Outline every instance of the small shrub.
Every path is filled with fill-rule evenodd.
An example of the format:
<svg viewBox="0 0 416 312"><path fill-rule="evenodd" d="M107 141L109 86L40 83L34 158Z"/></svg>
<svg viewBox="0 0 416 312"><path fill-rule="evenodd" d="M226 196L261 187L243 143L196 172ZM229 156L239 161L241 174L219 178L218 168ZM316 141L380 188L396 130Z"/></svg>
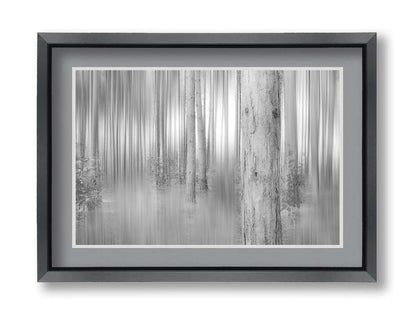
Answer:
<svg viewBox="0 0 416 312"><path fill-rule="evenodd" d="M95 159L88 158L82 157L77 157L76 162L76 199L77 211L91 211L101 206L102 202L102 176L100 170L99 161Z"/></svg>

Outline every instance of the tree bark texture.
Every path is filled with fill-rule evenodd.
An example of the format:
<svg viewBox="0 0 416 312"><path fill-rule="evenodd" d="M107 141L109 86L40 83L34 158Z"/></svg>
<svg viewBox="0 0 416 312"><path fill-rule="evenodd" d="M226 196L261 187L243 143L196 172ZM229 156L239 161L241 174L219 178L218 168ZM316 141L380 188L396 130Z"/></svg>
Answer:
<svg viewBox="0 0 416 312"><path fill-rule="evenodd" d="M240 148L241 174L241 199L243 240L244 244L268 245L273 244L282 244L282 226L280 212L279 174L281 129L280 131L280 106L282 83L282 72L272 71L243 71L241 77L242 89L241 118L241 144Z"/></svg>
<svg viewBox="0 0 416 312"><path fill-rule="evenodd" d="M195 75L195 99L197 120L198 132L198 173L199 185L201 190L207 190L208 186L206 170L206 148L205 129L205 125L203 115L202 101L201 86L201 72L196 70Z"/></svg>
<svg viewBox="0 0 416 312"><path fill-rule="evenodd" d="M196 174L196 149L195 126L195 71L188 71L186 78L186 123L187 145L187 156L186 179L186 196L188 201L194 203L196 202L195 186Z"/></svg>

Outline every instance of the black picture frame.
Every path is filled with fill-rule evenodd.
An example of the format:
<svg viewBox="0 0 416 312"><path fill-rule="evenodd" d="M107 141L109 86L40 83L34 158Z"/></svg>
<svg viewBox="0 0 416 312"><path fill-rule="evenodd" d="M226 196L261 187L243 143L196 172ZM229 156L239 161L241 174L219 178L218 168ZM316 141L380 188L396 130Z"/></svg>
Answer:
<svg viewBox="0 0 416 312"><path fill-rule="evenodd" d="M37 258L38 282L122 282L175 281L200 281L267 282L272 281L289 282L377 282L376 194L376 80L377 60L376 33L337 33L227 34L160 34L106 33L38 33L37 86ZM52 266L52 227L51 223L52 207L52 104L52 50L58 47L99 48L133 47L208 48L319 48L325 47L334 48L343 48L356 47L362 50L362 193L362 239L362 266L358 268L340 267L159 267L90 267L86 268L80 267L57 268Z"/></svg>

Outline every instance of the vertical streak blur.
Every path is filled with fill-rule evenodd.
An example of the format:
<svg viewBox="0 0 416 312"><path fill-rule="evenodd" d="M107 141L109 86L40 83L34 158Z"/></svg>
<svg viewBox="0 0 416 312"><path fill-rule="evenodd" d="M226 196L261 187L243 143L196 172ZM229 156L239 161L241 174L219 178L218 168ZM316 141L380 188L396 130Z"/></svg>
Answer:
<svg viewBox="0 0 416 312"><path fill-rule="evenodd" d="M201 114L195 118L195 129L204 133L204 149L199 149L201 142L200 135L195 135L197 151L205 150L206 173L208 188L196 187L196 204L186 201L185 190L187 164L186 85L186 70L76 70L75 122L76 160L76 239L78 245L171 244L217 245L242 244L239 162L241 118L241 70L200 70L200 84ZM339 200L341 115L340 72L335 70L289 70L284 72L281 138L281 208L284 244L339 244ZM197 169L196 184L204 183ZM201 161L200 153L196 153L196 164Z"/></svg>

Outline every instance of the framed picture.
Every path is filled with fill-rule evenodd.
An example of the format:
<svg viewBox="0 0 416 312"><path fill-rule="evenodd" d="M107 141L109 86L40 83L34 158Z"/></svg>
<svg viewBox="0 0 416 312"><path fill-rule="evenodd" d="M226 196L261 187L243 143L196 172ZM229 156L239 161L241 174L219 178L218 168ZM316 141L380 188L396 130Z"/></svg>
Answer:
<svg viewBox="0 0 416 312"><path fill-rule="evenodd" d="M376 33L286 34L91 34L43 33L38 35L38 278L40 282L102 281L329 281L376 282Z"/></svg>

